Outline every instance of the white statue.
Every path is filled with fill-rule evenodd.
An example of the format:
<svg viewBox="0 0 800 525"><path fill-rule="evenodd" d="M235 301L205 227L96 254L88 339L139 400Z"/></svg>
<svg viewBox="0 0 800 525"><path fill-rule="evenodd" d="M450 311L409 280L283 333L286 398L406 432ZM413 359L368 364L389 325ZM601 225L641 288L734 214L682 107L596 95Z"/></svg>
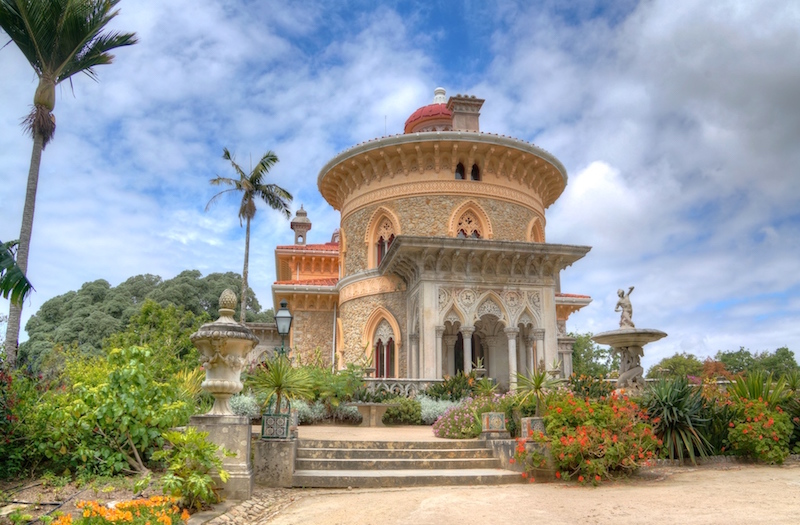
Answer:
<svg viewBox="0 0 800 525"><path fill-rule="evenodd" d="M634 288L632 285L628 290L627 294L621 289L618 290L619 299L615 308L615 312L621 312L620 325L620 329L635 328L635 326L632 320L632 306L629 297Z"/></svg>

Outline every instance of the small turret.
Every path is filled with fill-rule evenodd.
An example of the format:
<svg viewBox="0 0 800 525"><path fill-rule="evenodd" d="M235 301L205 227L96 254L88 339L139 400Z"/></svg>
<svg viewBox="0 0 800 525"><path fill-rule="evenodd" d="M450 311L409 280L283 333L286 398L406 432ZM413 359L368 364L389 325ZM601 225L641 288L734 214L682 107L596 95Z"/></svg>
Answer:
<svg viewBox="0 0 800 525"><path fill-rule="evenodd" d="M312 225L311 221L307 218L307 213L303 208L303 204L301 207L296 213L296 217L292 220L290 227L295 233L295 245L305 245L307 238L307 232L311 229Z"/></svg>

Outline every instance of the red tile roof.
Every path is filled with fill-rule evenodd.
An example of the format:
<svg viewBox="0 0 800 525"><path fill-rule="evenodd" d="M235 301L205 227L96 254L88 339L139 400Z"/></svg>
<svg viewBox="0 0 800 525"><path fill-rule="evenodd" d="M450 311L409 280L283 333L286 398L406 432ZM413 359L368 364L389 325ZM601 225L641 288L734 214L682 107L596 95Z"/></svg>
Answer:
<svg viewBox="0 0 800 525"><path fill-rule="evenodd" d="M290 245L280 246L276 247L277 250L284 250L299 251L310 250L333 251L339 251L339 243L325 243L323 244Z"/></svg>
<svg viewBox="0 0 800 525"><path fill-rule="evenodd" d="M337 278L318 278L316 279L299 280L279 281L275 281L274 284L279 285L288 285L311 286L335 286L339 279Z"/></svg>
<svg viewBox="0 0 800 525"><path fill-rule="evenodd" d="M442 118L452 118L452 111L447 108L446 104L442 103L435 103L417 109L407 120L404 127L405 133L408 133L410 129L416 122Z"/></svg>

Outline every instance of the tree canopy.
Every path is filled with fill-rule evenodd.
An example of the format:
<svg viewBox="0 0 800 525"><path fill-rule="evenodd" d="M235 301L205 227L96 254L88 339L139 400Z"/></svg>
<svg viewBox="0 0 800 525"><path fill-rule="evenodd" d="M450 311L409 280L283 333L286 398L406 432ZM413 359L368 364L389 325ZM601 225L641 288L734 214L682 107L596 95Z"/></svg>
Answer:
<svg viewBox="0 0 800 525"><path fill-rule="evenodd" d="M777 377L799 368L794 355L788 347L781 347L772 352L766 351L753 353L741 346L737 351L718 351L714 358L708 358L704 361L700 361L697 357L689 353L677 353L673 356L663 359L649 369L647 374L647 378L658 378L662 377L673 378L691 376L713 378L724 377L729 378L736 375L746 375L756 372L774 373Z"/></svg>
<svg viewBox="0 0 800 525"><path fill-rule="evenodd" d="M204 277L198 270L187 270L164 282L159 276L148 274L133 276L114 288L103 279L85 283L76 291L71 291L46 301L25 326L30 339L20 346L20 363L38 372L54 347L76 345L83 354L100 354L106 339L115 334L125 331L131 322L149 313L155 319L161 313L153 311L153 305L143 311L143 305L150 301L164 308L172 305L181 311L192 315L194 319L215 319L219 316L218 307L219 297L224 289L229 288L237 294L241 292L241 277L235 272L213 273ZM261 307L252 289L248 299L248 321L271 321L271 309L261 313ZM125 340L117 345L142 344L132 333ZM179 324L187 321L175 321Z"/></svg>
<svg viewBox="0 0 800 525"><path fill-rule="evenodd" d="M610 348L604 348L592 341L592 333L570 333L569 336L574 338L572 359L573 365L573 373L579 376L584 375L594 377L606 377L613 372L619 370L619 356L613 352Z"/></svg>

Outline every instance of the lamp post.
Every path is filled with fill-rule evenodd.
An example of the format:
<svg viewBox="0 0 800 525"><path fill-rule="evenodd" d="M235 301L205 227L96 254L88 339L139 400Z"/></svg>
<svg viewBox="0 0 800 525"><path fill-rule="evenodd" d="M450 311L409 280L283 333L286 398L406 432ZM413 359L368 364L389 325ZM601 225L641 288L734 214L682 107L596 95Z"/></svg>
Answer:
<svg viewBox="0 0 800 525"><path fill-rule="evenodd" d="M280 303L280 308L276 313L274 317L277 326L277 330L281 337L281 348L276 350L280 356L286 356L285 341L285 336L289 334L293 318L288 309L288 303L284 298Z"/></svg>

